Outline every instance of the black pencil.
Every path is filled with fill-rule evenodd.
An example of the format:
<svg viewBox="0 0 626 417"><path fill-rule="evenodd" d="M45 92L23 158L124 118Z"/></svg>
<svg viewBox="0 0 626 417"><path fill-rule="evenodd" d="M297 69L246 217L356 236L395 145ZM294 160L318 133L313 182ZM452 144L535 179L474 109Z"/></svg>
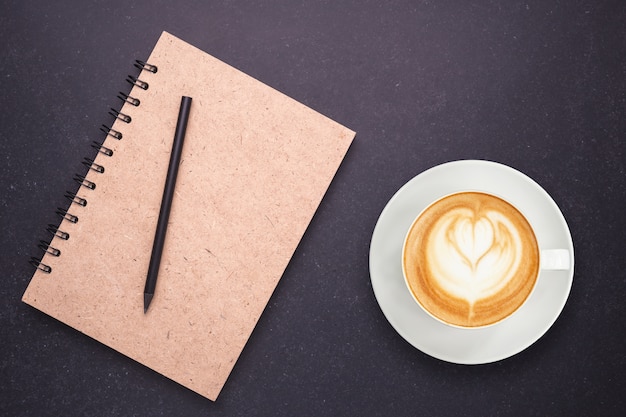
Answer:
<svg viewBox="0 0 626 417"><path fill-rule="evenodd" d="M192 98L183 96L181 102L174 138L163 195L156 230L150 261L144 291L144 313L146 313L154 295L167 228L177 175L189 116Z"/></svg>

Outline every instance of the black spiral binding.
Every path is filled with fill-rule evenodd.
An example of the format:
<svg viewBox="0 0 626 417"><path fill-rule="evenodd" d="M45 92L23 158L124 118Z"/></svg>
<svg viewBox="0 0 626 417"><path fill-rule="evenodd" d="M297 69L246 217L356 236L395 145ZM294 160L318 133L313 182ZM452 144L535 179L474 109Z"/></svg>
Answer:
<svg viewBox="0 0 626 417"><path fill-rule="evenodd" d="M47 254L57 257L61 256L61 251L51 246L51 242L40 240L38 247L43 253L41 258L31 257L30 262L35 268L46 273L52 273L52 268L42 262L43 255ZM67 191L64 196L70 201L70 207L74 204L83 207L87 205L87 199L77 195L77 192ZM67 209L58 207L55 213L61 218L61 222L65 220L72 223L78 223L79 217L71 213ZM71 239L69 233L61 230L53 224L48 224L47 231L52 235L52 239L57 238L65 240ZM94 190L96 187L96 183L86 179L85 175L80 174L76 174L73 178L76 183L79 184L79 188L84 187L89 190ZM93 158L85 157L82 162L88 170L92 170L98 173L105 173L105 167L96 163ZM106 136L110 136L118 140L123 138L122 133L104 124L99 128ZM142 71L147 71L152 73L156 73L158 69L155 65L152 65L143 61L136 60L134 66ZM129 95L121 91L117 97L124 103L128 103L136 107L140 105L140 100ZM95 141L90 145L100 153L108 157L113 157L113 150ZM149 86L148 83L134 76L129 75L126 80L132 85L147 90ZM131 117L111 107L109 114L125 123L132 123Z"/></svg>

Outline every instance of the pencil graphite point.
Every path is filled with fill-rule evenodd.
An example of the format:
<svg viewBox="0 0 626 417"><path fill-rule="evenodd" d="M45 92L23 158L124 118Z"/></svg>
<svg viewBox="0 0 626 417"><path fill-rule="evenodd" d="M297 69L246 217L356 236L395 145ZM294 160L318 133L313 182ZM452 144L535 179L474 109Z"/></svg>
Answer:
<svg viewBox="0 0 626 417"><path fill-rule="evenodd" d="M144 293L144 314L146 314L150 304L153 297L153 294Z"/></svg>

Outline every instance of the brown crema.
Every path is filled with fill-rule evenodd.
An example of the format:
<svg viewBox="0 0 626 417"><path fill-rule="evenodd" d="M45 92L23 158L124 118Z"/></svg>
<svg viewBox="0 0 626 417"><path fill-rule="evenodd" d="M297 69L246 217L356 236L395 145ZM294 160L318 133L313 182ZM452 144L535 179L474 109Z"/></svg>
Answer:
<svg viewBox="0 0 626 417"><path fill-rule="evenodd" d="M491 325L508 317L522 305L532 292L538 276L540 252L532 227L523 215L509 203L498 197L480 192L461 192L441 198L426 208L413 223L406 237L403 252L403 270L408 287L419 304L434 317L450 325L469 328Z"/></svg>

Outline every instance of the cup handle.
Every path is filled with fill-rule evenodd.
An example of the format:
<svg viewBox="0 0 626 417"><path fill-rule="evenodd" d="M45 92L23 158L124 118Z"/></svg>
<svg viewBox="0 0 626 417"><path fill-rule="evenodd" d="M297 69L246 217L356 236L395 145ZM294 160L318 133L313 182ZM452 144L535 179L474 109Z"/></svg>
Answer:
<svg viewBox="0 0 626 417"><path fill-rule="evenodd" d="M550 270L566 270L570 269L571 263L571 258L569 250L565 249L548 249L541 251L541 269Z"/></svg>

